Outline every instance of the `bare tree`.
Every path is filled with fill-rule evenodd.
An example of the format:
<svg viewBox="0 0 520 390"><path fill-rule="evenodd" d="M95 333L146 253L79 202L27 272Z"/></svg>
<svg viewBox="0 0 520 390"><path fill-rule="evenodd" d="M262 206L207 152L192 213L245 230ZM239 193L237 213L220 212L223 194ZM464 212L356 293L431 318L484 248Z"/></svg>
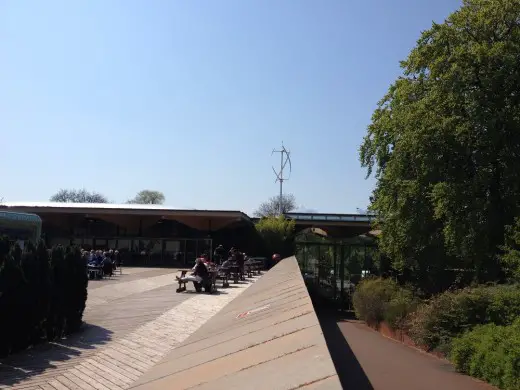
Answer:
<svg viewBox="0 0 520 390"><path fill-rule="evenodd" d="M142 190L132 199L126 202L132 204L163 204L165 200L165 197L163 193L159 191L147 190Z"/></svg>
<svg viewBox="0 0 520 390"><path fill-rule="evenodd" d="M106 197L100 193L94 192L90 192L85 189L78 190L72 189L69 190L65 189L61 189L49 199L54 202L71 203L109 203Z"/></svg>
<svg viewBox="0 0 520 390"><path fill-rule="evenodd" d="M262 203L254 213L255 216L260 217L277 216L279 213L279 196L273 196L266 201ZM290 194L284 194L282 197L282 213L288 213L296 209L296 201L294 195Z"/></svg>

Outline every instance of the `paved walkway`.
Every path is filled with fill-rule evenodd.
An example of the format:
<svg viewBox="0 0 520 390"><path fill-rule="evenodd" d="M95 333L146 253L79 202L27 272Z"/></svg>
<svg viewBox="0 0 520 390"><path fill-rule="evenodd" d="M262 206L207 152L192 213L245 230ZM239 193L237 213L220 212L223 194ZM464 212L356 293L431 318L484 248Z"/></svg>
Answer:
<svg viewBox="0 0 520 390"><path fill-rule="evenodd" d="M86 324L82 332L59 342L47 343L0 361L0 389L49 390L122 390L127 388L143 374L232 300L243 292L250 284L241 284L212 295L187 293L176 294L173 280L177 270L126 268L121 275L108 280L89 282L87 306L84 317Z"/></svg>
<svg viewBox="0 0 520 390"><path fill-rule="evenodd" d="M386 338L358 321L340 320L331 316L320 315L320 321L332 357L344 389L369 390L440 390L490 390L495 388L467 376L456 373L448 361L439 359L390 339Z"/></svg>

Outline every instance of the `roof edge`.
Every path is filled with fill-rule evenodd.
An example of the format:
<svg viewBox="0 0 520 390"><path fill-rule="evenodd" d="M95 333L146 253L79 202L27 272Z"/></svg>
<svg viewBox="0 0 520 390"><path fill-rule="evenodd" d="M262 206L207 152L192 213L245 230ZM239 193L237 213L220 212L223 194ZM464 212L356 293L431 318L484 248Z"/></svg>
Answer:
<svg viewBox="0 0 520 390"><path fill-rule="evenodd" d="M134 214L141 212L144 214L185 214L187 215L206 214L214 216L233 216L242 218L246 220L250 220L249 216L243 212L238 210L218 210L196 209L185 209L173 208L161 205L137 204L92 203L72 203L50 202L4 202L0 204L0 210L6 211L27 212L67 212L72 213L95 212L101 214L114 211L123 213Z"/></svg>

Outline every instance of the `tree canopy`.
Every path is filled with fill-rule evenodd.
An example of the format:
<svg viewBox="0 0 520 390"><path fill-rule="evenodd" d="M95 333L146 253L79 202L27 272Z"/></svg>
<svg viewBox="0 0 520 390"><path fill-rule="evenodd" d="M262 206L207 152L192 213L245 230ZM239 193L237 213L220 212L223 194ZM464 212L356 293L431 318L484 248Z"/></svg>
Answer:
<svg viewBox="0 0 520 390"><path fill-rule="evenodd" d="M273 217L279 215L279 203L280 199L279 196L273 196L266 201L262 203L254 213L255 216L260 217ZM282 199L282 213L284 214L293 211L296 207L296 200L293 194L283 194Z"/></svg>
<svg viewBox="0 0 520 390"><path fill-rule="evenodd" d="M100 193L87 191L86 189L82 189L78 190L74 189L61 189L49 199L53 202L76 203L109 203L106 197Z"/></svg>
<svg viewBox="0 0 520 390"><path fill-rule="evenodd" d="M159 191L149 190L142 190L132 199L126 202L132 204L163 204L165 200L165 197L163 193Z"/></svg>
<svg viewBox="0 0 520 390"><path fill-rule="evenodd" d="M294 220L285 219L284 216L279 216L275 217L262 217L259 222L256 223L256 229L262 238L267 249L271 254L278 253L285 257L294 254L293 250L295 222Z"/></svg>
<svg viewBox="0 0 520 390"><path fill-rule="evenodd" d="M495 278L499 269L496 253L503 243L506 226L511 225L519 214L520 182L520 65L520 2L513 0L465 0L461 8L449 16L443 24L435 24L423 33L406 60L401 63L403 73L391 86L388 92L379 103L360 149L360 160L369 177L373 172L377 180L371 207L382 223L381 250L391 258L395 268L410 272L418 278L434 278L437 271L449 268L472 269L479 282Z"/></svg>

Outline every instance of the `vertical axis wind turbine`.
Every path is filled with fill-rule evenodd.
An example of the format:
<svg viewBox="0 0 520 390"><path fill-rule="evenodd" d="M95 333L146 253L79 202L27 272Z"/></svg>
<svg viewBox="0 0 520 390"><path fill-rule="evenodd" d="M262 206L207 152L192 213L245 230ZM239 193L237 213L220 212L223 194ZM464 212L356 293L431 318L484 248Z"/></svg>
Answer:
<svg viewBox="0 0 520 390"><path fill-rule="evenodd" d="M280 150L273 149L272 154L276 153L280 153L280 170L276 171L274 167L272 167L274 174L275 172L276 178L275 183L279 182L280 184L279 203L278 207L279 215L283 215L283 182L289 180L292 170L292 166L290 156L290 152L284 146L282 141L282 146ZM284 174L284 170L287 164L289 164L289 177L286 178L282 175Z"/></svg>

